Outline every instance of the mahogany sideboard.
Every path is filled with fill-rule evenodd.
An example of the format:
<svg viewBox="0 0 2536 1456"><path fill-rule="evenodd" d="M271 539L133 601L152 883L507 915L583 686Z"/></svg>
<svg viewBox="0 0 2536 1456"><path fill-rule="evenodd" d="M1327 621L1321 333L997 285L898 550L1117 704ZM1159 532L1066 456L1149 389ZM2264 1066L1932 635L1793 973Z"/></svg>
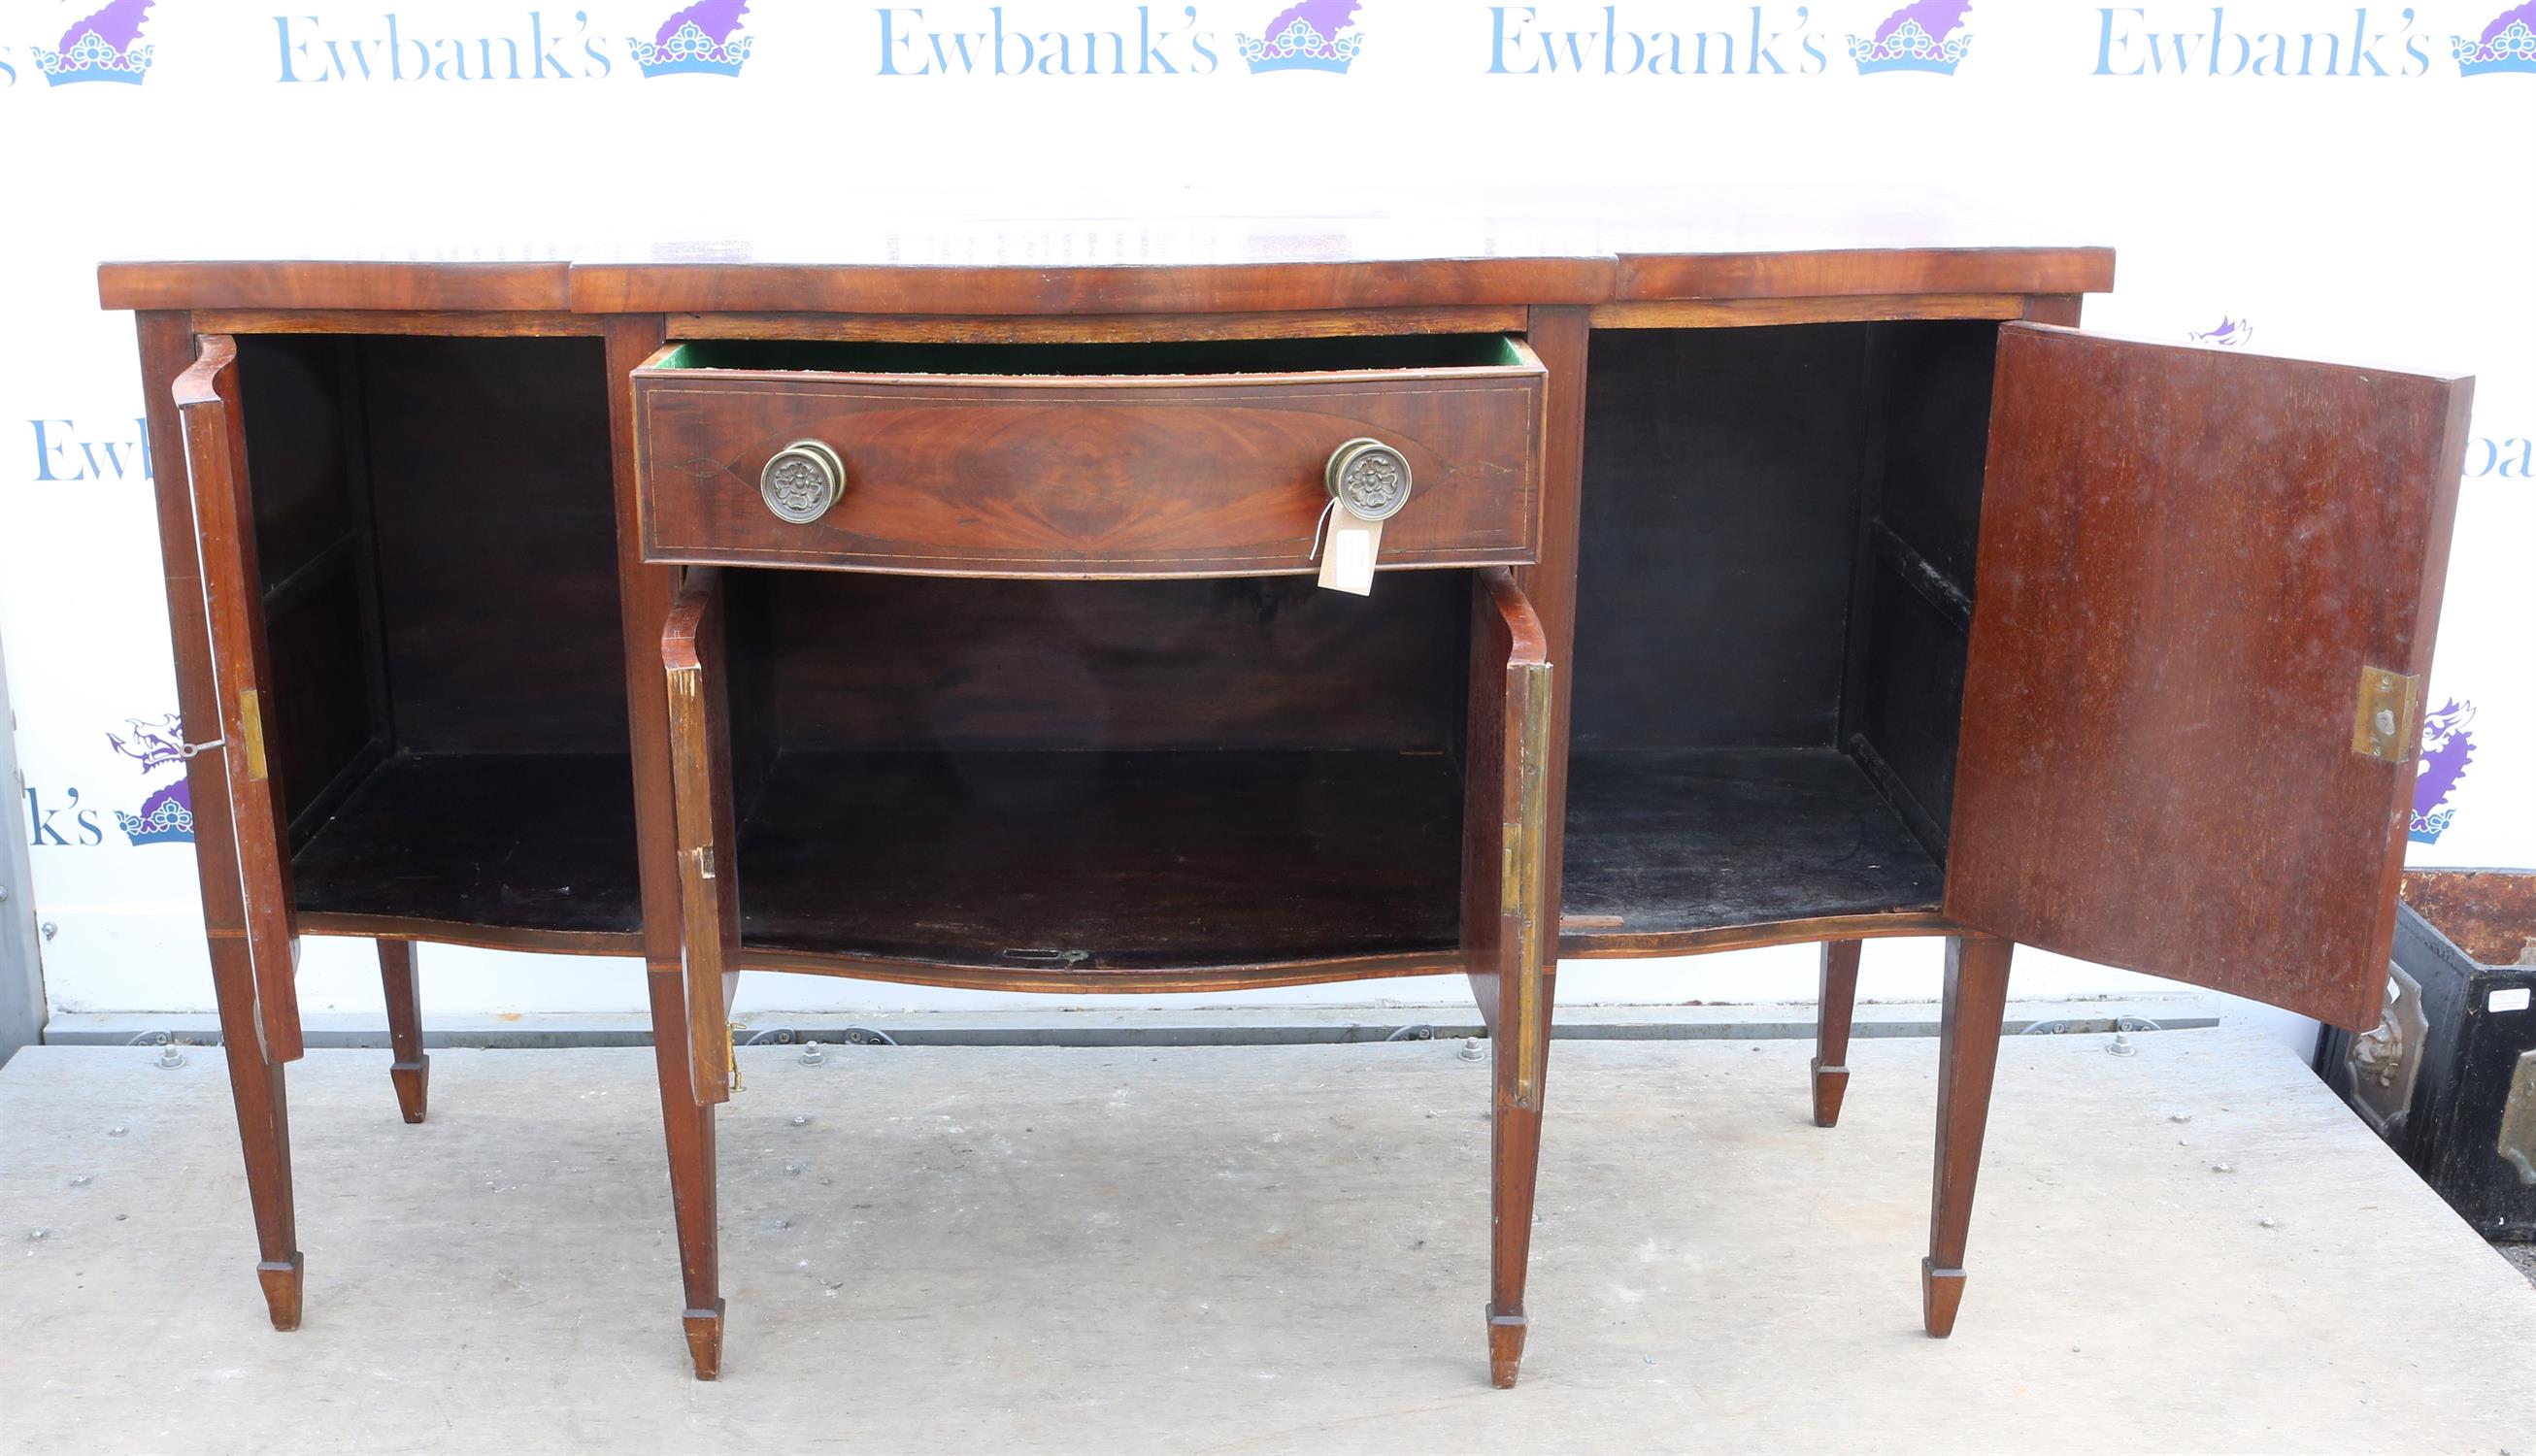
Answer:
<svg viewBox="0 0 2536 1456"><path fill-rule="evenodd" d="M2078 332L2079 297L2112 285L2107 249L1988 245L1937 211L1650 193L1437 198L1330 217L1068 222L876 204L815 240L544 257L389 254L105 264L103 305L139 313L160 529L185 726L202 895L272 1324L301 1320L283 1069L303 1047L292 974L300 934L378 939L405 1119L425 1115L413 941L641 956L647 965L694 1374L721 1368L713 1108L733 1090L727 998L748 969L1053 992L1232 988L1464 970L1495 1044L1490 1368L1515 1380L1557 959L1823 943L1815 1120L1836 1120L1863 938L1948 936L1925 1326L1952 1325L2014 943L2242 993L2356 1030L2377 1023L2471 382Z"/></svg>

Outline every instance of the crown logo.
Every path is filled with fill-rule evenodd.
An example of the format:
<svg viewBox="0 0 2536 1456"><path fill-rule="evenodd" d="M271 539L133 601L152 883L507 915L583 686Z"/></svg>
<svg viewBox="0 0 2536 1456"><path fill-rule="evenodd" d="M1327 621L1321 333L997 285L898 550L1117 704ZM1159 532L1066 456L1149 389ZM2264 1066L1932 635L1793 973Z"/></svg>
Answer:
<svg viewBox="0 0 2536 1456"><path fill-rule="evenodd" d="M1360 0L1303 0L1275 16L1258 38L1236 32L1236 42L1252 74L1304 69L1345 75L1363 47L1362 33L1342 33L1353 24Z"/></svg>
<svg viewBox="0 0 2536 1456"><path fill-rule="evenodd" d="M2504 72L2536 73L2536 0L2532 0L2497 16L2477 37L2451 36L2451 47L2462 77Z"/></svg>
<svg viewBox="0 0 2536 1456"><path fill-rule="evenodd" d="M139 815L113 810L118 826L134 846L161 843L194 843L194 817L189 800L189 788L186 780L180 779L164 787L145 800Z"/></svg>
<svg viewBox="0 0 2536 1456"><path fill-rule="evenodd" d="M50 86L95 82L142 83L152 62L156 47L139 42L139 30L155 0L114 0L98 11L74 23L62 35L58 49L49 50L39 45L33 48L34 60Z"/></svg>
<svg viewBox="0 0 2536 1456"><path fill-rule="evenodd" d="M1862 76L1897 71L1913 71L1951 76L1969 49L1971 34L1958 32L1971 0L1917 0L1885 19L1870 37L1847 36L1848 50Z"/></svg>
<svg viewBox="0 0 2536 1456"><path fill-rule="evenodd" d="M644 78L675 74L701 74L736 77L750 54L754 36L734 33L747 10L747 0L701 0L669 17L651 41L633 37L628 44Z"/></svg>

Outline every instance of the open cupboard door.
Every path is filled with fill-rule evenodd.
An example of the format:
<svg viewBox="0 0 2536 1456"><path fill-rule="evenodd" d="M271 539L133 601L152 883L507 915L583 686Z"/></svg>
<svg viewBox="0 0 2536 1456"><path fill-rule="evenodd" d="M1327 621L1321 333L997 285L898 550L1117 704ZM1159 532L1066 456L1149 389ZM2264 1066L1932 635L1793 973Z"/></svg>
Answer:
<svg viewBox="0 0 2536 1456"><path fill-rule="evenodd" d="M241 924L222 925L219 907L207 904L207 934L241 937L247 945L265 1057L276 1064L302 1056L302 1037L295 983L298 938L285 806L270 768L279 755L268 735L272 685L263 613L264 597L248 474L235 343L227 336L200 336L196 360L174 382L197 531L220 721L215 733L188 723L189 754L219 742L223 791L226 824L202 816L199 833L231 835L240 886Z"/></svg>
<svg viewBox="0 0 2536 1456"><path fill-rule="evenodd" d="M1528 1324L1524 1301L1536 1192L1546 1062L1552 1022L1551 957L1555 955L1555 911L1547 904L1545 868L1552 733L1553 674L1545 632L1535 610L1504 568L1475 573L1465 765L1462 937L1469 979L1493 1044L1491 1264L1488 1334L1492 1385L1510 1388L1517 1379Z"/></svg>
<svg viewBox="0 0 2536 1456"><path fill-rule="evenodd" d="M727 609L720 569L688 569L664 630L663 659L667 680L671 763L691 1079L697 1103L709 1105L728 1101L734 1083L729 1015L739 930L726 652Z"/></svg>
<svg viewBox="0 0 2536 1456"><path fill-rule="evenodd" d="M1553 671L1539 616L1505 570L1476 572L1465 773L1463 905L1464 958L1481 1016L1500 1047L1495 1057L1501 1099L1516 1109L1539 1111L1549 1017L1543 982L1552 968L1544 938L1552 918L1543 903Z"/></svg>
<svg viewBox="0 0 2536 1456"><path fill-rule="evenodd" d="M2418 739L2468 416L2471 381L2117 340L2048 326L2007 324L1998 347L1944 909L1950 919L2024 944L2254 998L2353 1029L2378 1022L2417 767Z"/></svg>

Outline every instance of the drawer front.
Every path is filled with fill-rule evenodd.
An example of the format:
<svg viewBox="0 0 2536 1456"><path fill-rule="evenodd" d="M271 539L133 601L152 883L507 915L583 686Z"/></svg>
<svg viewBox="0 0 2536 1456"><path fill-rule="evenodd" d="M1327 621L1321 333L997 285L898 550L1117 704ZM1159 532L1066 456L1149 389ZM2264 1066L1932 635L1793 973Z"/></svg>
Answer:
<svg viewBox="0 0 2536 1456"><path fill-rule="evenodd" d="M1395 448L1411 469L1410 498L1385 523L1378 561L1381 568L1529 564L1537 548L1544 377L1538 359L1509 340L1506 365L1286 374L1058 377L853 374L672 367L676 346L633 376L646 558L656 561L818 566L921 574L1037 577L1214 576L1309 572L1328 493L1324 472L1338 447L1367 437ZM779 517L760 490L769 459L804 440L824 443L845 468L844 491L813 521Z"/></svg>

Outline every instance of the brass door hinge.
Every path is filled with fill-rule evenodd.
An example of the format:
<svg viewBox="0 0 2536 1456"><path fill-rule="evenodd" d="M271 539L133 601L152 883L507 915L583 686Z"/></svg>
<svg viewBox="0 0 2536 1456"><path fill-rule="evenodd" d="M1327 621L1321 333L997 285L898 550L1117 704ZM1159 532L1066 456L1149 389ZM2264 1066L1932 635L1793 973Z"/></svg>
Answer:
<svg viewBox="0 0 2536 1456"><path fill-rule="evenodd" d="M1525 673L1518 765L1518 816L1507 837L1520 855L1509 868L1509 878L1517 887L1513 1047L1517 1061L1513 1101L1519 1108L1540 1108L1546 1022L1543 980L1555 957L1555 908L1545 904L1549 776L1547 760L1553 703L1550 667L1536 665ZM1552 941L1544 946L1545 919Z"/></svg>
<svg viewBox="0 0 2536 1456"><path fill-rule="evenodd" d="M1519 917L1529 912L1525 868L1529 861L1524 824L1518 820L1501 824L1500 910L1503 915Z"/></svg>
<svg viewBox="0 0 2536 1456"><path fill-rule="evenodd" d="M260 692L252 688L240 690L238 695L242 744L247 778L251 782L262 782L268 778L265 738L260 710Z"/></svg>
<svg viewBox="0 0 2536 1456"><path fill-rule="evenodd" d="M2422 681L2418 674L2406 674L2379 667L2363 665L2360 674L2352 743L2353 752L2398 765L2411 761L2416 754Z"/></svg>

